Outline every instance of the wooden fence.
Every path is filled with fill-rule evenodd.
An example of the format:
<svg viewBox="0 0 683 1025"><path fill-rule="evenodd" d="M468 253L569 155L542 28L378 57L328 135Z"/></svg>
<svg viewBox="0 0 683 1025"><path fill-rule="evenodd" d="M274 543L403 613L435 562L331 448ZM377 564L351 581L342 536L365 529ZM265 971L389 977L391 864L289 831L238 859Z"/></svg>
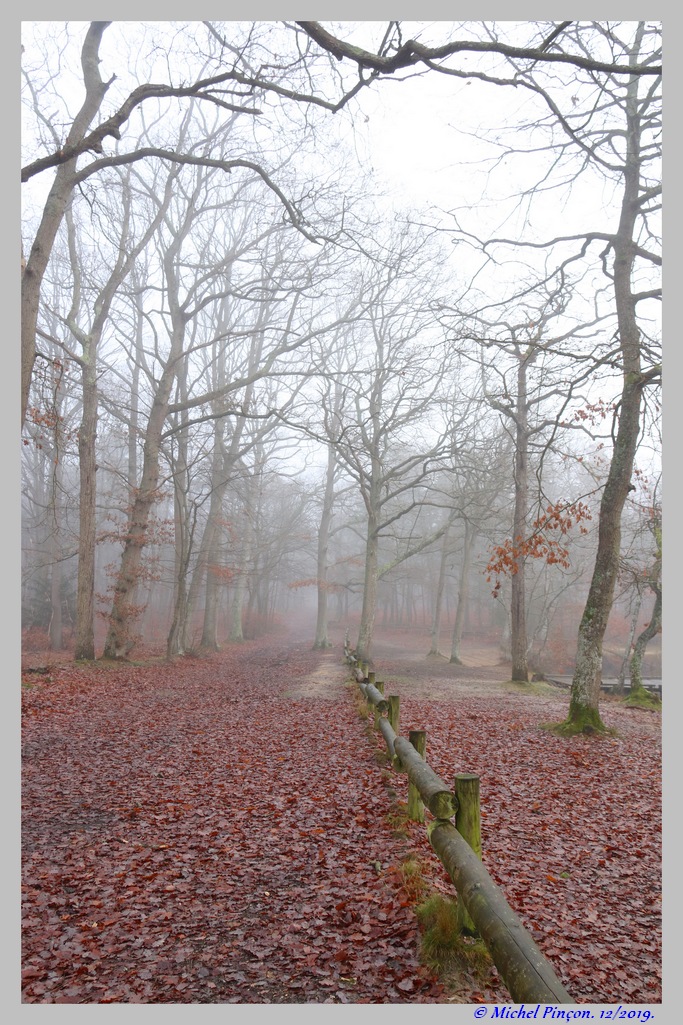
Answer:
<svg viewBox="0 0 683 1025"><path fill-rule="evenodd" d="M477 933L483 940L513 1000L518 1003L574 1004L575 1000L569 995L528 931L507 903L503 894L482 863L479 818L479 778L471 774L459 774L452 789L439 777L424 759L426 738L423 731L411 731L407 740L398 733L399 697L395 695L383 696L383 683L376 681L367 664L359 661L349 646L347 637L345 643L345 657L366 700L373 707L375 726L382 735L395 768L406 773L409 781L408 814L414 820L424 822L425 807L433 817L427 825L427 834L432 847L449 874L458 894L459 924L463 932Z"/></svg>

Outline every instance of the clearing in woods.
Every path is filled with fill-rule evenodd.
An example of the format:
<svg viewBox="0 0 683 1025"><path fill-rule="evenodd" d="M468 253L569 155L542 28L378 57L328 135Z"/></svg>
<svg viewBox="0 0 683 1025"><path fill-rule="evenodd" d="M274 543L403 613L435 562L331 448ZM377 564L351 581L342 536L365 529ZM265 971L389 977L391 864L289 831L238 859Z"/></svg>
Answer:
<svg viewBox="0 0 683 1025"><path fill-rule="evenodd" d="M360 716L339 632L329 652L310 651L310 644L281 634L232 646L205 658L142 658L129 664L78 664L39 652L23 659L22 799L23 803L23 1001L27 1003L378 1003L511 1002L494 968L442 982L420 959L420 934L415 912L418 894L406 886L405 863L417 864L428 887L449 896L455 892L419 824L395 825L407 792L407 778L382 765L383 741ZM541 727L566 715L567 694L542 683L522 694L493 650L465 648L466 667L427 657L404 635L380 634L375 650L376 677L401 698L400 732L427 730L427 761L445 781L464 770L481 776L483 861L577 1002L655 1003L661 1001L661 715L605 700L603 714L617 737L558 739Z"/></svg>

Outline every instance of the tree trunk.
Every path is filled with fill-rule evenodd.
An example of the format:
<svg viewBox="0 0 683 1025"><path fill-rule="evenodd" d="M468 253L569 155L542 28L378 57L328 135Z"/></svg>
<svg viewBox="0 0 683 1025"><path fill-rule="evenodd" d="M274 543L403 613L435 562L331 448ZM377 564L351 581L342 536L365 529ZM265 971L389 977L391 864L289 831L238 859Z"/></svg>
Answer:
<svg viewBox="0 0 683 1025"><path fill-rule="evenodd" d="M318 536L317 561L317 611L314 649L323 649L330 646L328 635L328 556L329 540L333 511L336 459L334 447L331 443L328 447L328 460L322 510Z"/></svg>
<svg viewBox="0 0 683 1025"><path fill-rule="evenodd" d="M223 421L219 416L214 423L214 451L212 471L212 487L209 514L191 587L191 605L195 587L195 578L206 572L205 603L201 647L210 650L218 650L217 623L218 612L219 578L212 568L219 569L219 550L220 528L219 523L222 513L223 501L231 475L237 461L246 420L241 416L236 419L229 449L224 451ZM253 392L253 384L246 389L243 407L248 408ZM219 383L225 384L222 375ZM241 612L240 608L240 631L241 635ZM222 373L222 363L218 372Z"/></svg>
<svg viewBox="0 0 683 1025"><path fill-rule="evenodd" d="M221 515L223 499L227 486L227 479L223 467L222 438L223 422L220 418L214 422L214 447L212 461L212 487L208 517L205 525L199 552L190 587L190 606L194 607L202 579L205 575L205 598L200 647L205 650L217 651L219 647L217 630L219 581L218 576L214 570L219 568L219 520Z"/></svg>
<svg viewBox="0 0 683 1025"><path fill-rule="evenodd" d="M172 469L174 490L174 609L172 622L167 640L167 657L185 654L189 628L188 619L189 611L188 588L189 563L192 551L195 524L191 522L192 514L189 501L188 437L187 420L187 411L180 411L180 427L176 435L177 450ZM187 399L186 377L184 373L178 373L178 400L182 402Z"/></svg>
<svg viewBox="0 0 683 1025"><path fill-rule="evenodd" d="M41 221L35 236L21 280L21 424L25 422L35 358L35 340L42 283L56 237L75 185L77 157L57 165L55 176L44 207ZM93 119L99 111L109 84L102 81L98 68L101 37L109 22L91 22L81 52L81 60L86 97L71 126L64 144L65 148L74 145L83 139Z"/></svg>
<svg viewBox="0 0 683 1025"><path fill-rule="evenodd" d="M520 355L517 376L517 396L515 462L515 500L513 524L513 544L520 545L526 539L528 518L528 435L527 366L531 351ZM512 680L527 683L528 679L526 615L525 555L520 551L511 579L511 609L510 613Z"/></svg>
<svg viewBox="0 0 683 1025"><path fill-rule="evenodd" d="M229 637L230 642L236 642L244 640L243 626L242 621L244 600L247 578L246 554L237 575L231 606L231 623Z"/></svg>
<svg viewBox="0 0 683 1025"><path fill-rule="evenodd" d="M449 527L445 532L442 545L439 566L439 572L436 591L434 609L431 632L431 642L429 655L439 655L439 638L445 580L447 559L449 555L449 546L450 524Z"/></svg>
<svg viewBox="0 0 683 1025"><path fill-rule="evenodd" d="M642 600L642 594L639 587L636 592L635 603L632 614L628 637L625 652L621 663L617 681L616 693L623 696L625 688L625 683L626 669L630 661L637 623L639 617Z"/></svg>
<svg viewBox="0 0 683 1025"><path fill-rule="evenodd" d="M60 409L61 372L54 385L55 403L54 451L52 457L51 487L48 503L48 512L52 522L50 533L51 576L50 580L51 610L49 629L49 645L51 650L56 651L63 650L63 632L62 597L63 567L60 541L62 530L62 444Z"/></svg>
<svg viewBox="0 0 683 1025"><path fill-rule="evenodd" d="M245 525L240 547L241 557L235 580L231 609L231 623L229 635L229 641L234 642L242 641L244 637L242 620L243 614L244 599L249 571L249 565L253 541L253 518L250 501L245 512Z"/></svg>
<svg viewBox="0 0 683 1025"><path fill-rule="evenodd" d="M145 437L141 481L134 500L114 591L114 597L104 649L104 657L114 659L126 657L136 642L131 631L138 612L133 603L135 590L139 579L143 550L146 544L151 510L158 498L157 490L159 478L160 450L161 438L183 342L183 329L175 326L173 333L170 355L162 374L152 405Z"/></svg>
<svg viewBox="0 0 683 1025"><path fill-rule="evenodd" d="M459 592L451 645L450 663L462 665L461 649L463 629L466 617L469 599L469 589L472 549L476 532L470 521L465 520L465 534L463 548L463 559L461 568Z"/></svg>
<svg viewBox="0 0 683 1025"><path fill-rule="evenodd" d="M49 650L58 651L63 648L62 586L62 565L58 543L58 536L55 529L53 533L51 576L50 586L51 590L51 614L49 628Z"/></svg>
<svg viewBox="0 0 683 1025"><path fill-rule="evenodd" d="M174 610L172 621L167 640L167 657L185 654L188 644L190 606L188 588L188 575L189 563L192 550L192 540L194 532L194 524L189 524L190 517L187 509L183 509L176 522L176 528L178 535L176 541L175 592Z"/></svg>
<svg viewBox="0 0 683 1025"><path fill-rule="evenodd" d="M662 593L661 586L653 585L655 593L655 601L650 621L637 638L630 664L630 699L636 695L640 697L645 696L647 692L643 684L642 675L642 662L647 644L662 630Z"/></svg>
<svg viewBox="0 0 683 1025"><path fill-rule="evenodd" d="M75 659L95 660L94 618L95 614L94 586L95 582L96 522L96 470L96 449L98 414L98 393L96 367L96 340L91 336L84 347L82 369L82 414L78 438L79 466L79 529Z"/></svg>
<svg viewBox="0 0 683 1025"><path fill-rule="evenodd" d="M378 551L379 541L378 536L377 517L371 513L368 516L368 522L366 546L363 599L357 647L357 657L362 660L369 660L371 651L377 605L378 579Z"/></svg>
<svg viewBox="0 0 683 1025"><path fill-rule="evenodd" d="M636 302L630 288L635 252L633 240L639 201L640 131L638 108L638 83L634 77L627 86L626 162L624 176L624 189L619 226L613 241L614 257L613 275L619 341L623 364L623 384L618 416L618 427L608 475L600 506L597 554L589 592L579 628L576 660L567 724L568 728L604 731L599 709L603 641L613 601L614 591L619 566L622 512L629 491L640 426L641 395L644 382L641 369L640 337L636 314ZM635 48L636 52L643 34L641 24Z"/></svg>

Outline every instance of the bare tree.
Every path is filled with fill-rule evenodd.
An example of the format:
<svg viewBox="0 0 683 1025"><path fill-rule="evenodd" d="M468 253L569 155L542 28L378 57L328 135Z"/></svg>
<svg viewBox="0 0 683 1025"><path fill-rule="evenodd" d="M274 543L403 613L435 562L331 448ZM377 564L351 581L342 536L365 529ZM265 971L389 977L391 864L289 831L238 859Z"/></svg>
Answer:
<svg viewBox="0 0 683 1025"><path fill-rule="evenodd" d="M542 457L547 451L550 436L555 437L562 414L571 401L576 384L572 379L572 360L562 356L560 343L552 332L553 323L563 316L568 299L559 289L517 313L517 317L498 322L480 342L482 349L481 369L486 401L499 413L504 424L508 424L512 440L514 494L511 543L505 547L510 557L502 568L510 574L512 680L519 682L529 682L527 623L527 563L530 557L541 553L553 562L557 547L551 544L540 547L530 542L538 524L538 518L531 524L531 476L533 472L540 479L535 498L537 506L543 493L541 478ZM572 502L566 501L568 507L573 508Z"/></svg>
<svg viewBox="0 0 683 1025"><path fill-rule="evenodd" d="M444 525L426 535L401 539L400 553L380 568L380 537L420 504L423 486L449 444L453 425L445 422L439 400L444 376L443 347L428 336L426 314L417 301L418 280L408 278L416 255L404 251L393 266L381 270L376 294L365 325L346 343L353 354L353 369L347 369L343 384L343 397L337 416L336 453L363 498L366 516L363 604L357 647L360 656L369 659L375 622L379 578L400 562L422 550L443 533Z"/></svg>
<svg viewBox="0 0 683 1025"><path fill-rule="evenodd" d="M63 320L71 336L80 345L80 353L70 344L63 343L65 354L80 368L82 413L79 435L80 504L79 527L78 585L75 658L80 659L95 659L94 620L95 598L96 498L97 445L99 390L99 349L117 291L133 268L137 257L145 248L161 221L171 194L170 187L156 214L135 239L129 176L125 171L116 173L109 196L113 194L120 200L115 211L106 208L100 212L108 226L120 222L119 236L114 241L115 252L111 258L111 270L97 286L93 264L83 268L82 248L78 243L76 224L71 206L67 207L66 220L72 283L71 305Z"/></svg>
<svg viewBox="0 0 683 1025"><path fill-rule="evenodd" d="M35 146L44 152L25 163L20 176L24 184L54 169L54 176L22 268L21 335L22 426L25 419L33 370L41 288L56 236L75 189L96 178L107 168L145 161L198 164L216 167L226 174L240 169L257 176L278 197L291 223L309 239L314 240L297 205L290 201L263 164L246 156L222 159L184 149L182 145L169 148L161 142L141 144L137 137L130 148L126 132L144 116L144 109L183 112L188 100L198 102L225 116L228 128L236 116L253 120L262 113L258 100L271 91L284 103L339 109L351 95L334 104L325 98L323 85L318 96L308 91L311 56L304 54L271 63L267 74L263 74L248 50L260 47L259 35L269 36L273 27L263 24L258 33L246 26L246 37L238 24L219 26L196 24L189 26L184 42L204 37L193 53L187 45L176 61L160 62L156 69L162 75L174 67L179 81L139 84L126 95L118 88L116 73L104 80L99 67L105 62L118 60L117 46L125 46L135 23L90 22L80 52L81 82L86 96L73 120L66 111L61 121L68 125L65 138L57 128L57 118L47 110L54 104L64 105L58 76L44 80L44 60L25 45L23 80L33 116ZM161 22L155 26L138 25L137 32L164 30ZM147 45L144 39L129 41L132 47ZM56 25L48 35L53 51ZM114 50L109 51L104 43L111 37ZM105 110L105 99L111 99L113 109ZM115 152L105 154L105 147L114 144Z"/></svg>
<svg viewBox="0 0 683 1025"><path fill-rule="evenodd" d="M612 603L619 562L621 513L629 491L641 423L642 391L660 376L660 365L643 366L643 343L636 308L646 297L634 290L636 259L656 264L660 262L658 255L640 246L638 222L646 218L653 199L659 194L659 186L648 179L649 166L656 154L659 125L657 81L645 90L640 90L640 80L632 76L626 88L621 107L624 116L623 189L620 221L606 248L613 255L612 274L623 382L612 460L601 503L598 548L591 585L579 631L576 663L567 723L571 729L604 729L598 710L603 640ZM625 48L629 62L634 66L646 51L647 59L656 59L656 51L651 48L645 24L640 23L632 43ZM611 147L611 132L604 131L600 142Z"/></svg>
<svg viewBox="0 0 683 1025"><path fill-rule="evenodd" d="M342 61L347 60L374 78L418 67L461 78L472 76L489 83L524 89L541 103L544 123L558 136L552 147L552 171L577 155L581 166L597 171L623 192L617 230L591 231L546 242L515 239L488 239L485 250L490 251L497 245L523 245L547 251L578 243L578 252L565 256L562 267L584 258L597 244L602 247L598 257L611 288L616 327L616 350L612 358L622 373L622 389L614 430L613 456L602 496L597 554L592 581L579 631L576 661L566 731L605 729L598 711L603 642L612 603L619 558L621 513L628 493L639 434L643 389L660 378L660 366L637 309L662 294L650 271L661 264L655 223L662 188L659 176L661 116L661 72L660 25L652 24L572 23L527 25L535 45L511 46L492 35L483 40L449 41L438 46L402 39L400 23L392 23L376 52L340 40L317 23L303 22L299 26L322 47ZM484 67L471 72L457 62L460 54L473 53L503 55L512 71L510 75L493 74ZM570 69L574 88L558 91L554 76L563 68Z"/></svg>
<svg viewBox="0 0 683 1025"><path fill-rule="evenodd" d="M316 574L317 606L315 634L313 645L314 649L326 649L330 644L328 637L328 599L330 582L329 571L329 546L336 495L336 482L338 474L338 458L334 442L327 442L327 462L317 541L317 570ZM333 437L337 435L336 422L341 408L342 398L341 382L337 380L333 385L328 384L325 395L329 398L332 391L329 413L328 433ZM323 403L323 407L327 413L327 403Z"/></svg>
<svg viewBox="0 0 683 1025"><path fill-rule="evenodd" d="M29 407L26 434L22 448L22 517L24 522L23 557L24 580L23 584L22 625L47 627L48 645L54 651L64 647L67 620L64 612L69 608L68 623L72 626L72 604L69 598L77 541L74 519L73 483L75 467L75 421L78 415L78 405L73 399L68 378L70 369L60 346L47 342L36 382L35 406ZM50 325L54 335L59 336L60 324L54 316Z"/></svg>

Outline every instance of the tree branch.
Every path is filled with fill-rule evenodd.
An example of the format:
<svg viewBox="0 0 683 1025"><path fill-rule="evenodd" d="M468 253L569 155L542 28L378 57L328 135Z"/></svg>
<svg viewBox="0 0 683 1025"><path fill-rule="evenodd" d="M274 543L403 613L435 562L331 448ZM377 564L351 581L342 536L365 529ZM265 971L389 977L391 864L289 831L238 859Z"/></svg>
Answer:
<svg viewBox="0 0 683 1025"><path fill-rule="evenodd" d="M354 61L359 67L387 75L401 69L439 60L461 53L493 53L512 58L548 63L562 63L592 71L599 71L617 75L661 75L661 66L611 64L572 54L547 52L546 48L559 32L554 33L540 47L530 48L512 46L498 42L454 41L438 47L428 47L414 40L409 40L402 44L397 51L389 55L375 54L339 39L323 28L319 22L299 21L297 25L314 41L338 60L348 59ZM561 30L569 23L562 23Z"/></svg>

